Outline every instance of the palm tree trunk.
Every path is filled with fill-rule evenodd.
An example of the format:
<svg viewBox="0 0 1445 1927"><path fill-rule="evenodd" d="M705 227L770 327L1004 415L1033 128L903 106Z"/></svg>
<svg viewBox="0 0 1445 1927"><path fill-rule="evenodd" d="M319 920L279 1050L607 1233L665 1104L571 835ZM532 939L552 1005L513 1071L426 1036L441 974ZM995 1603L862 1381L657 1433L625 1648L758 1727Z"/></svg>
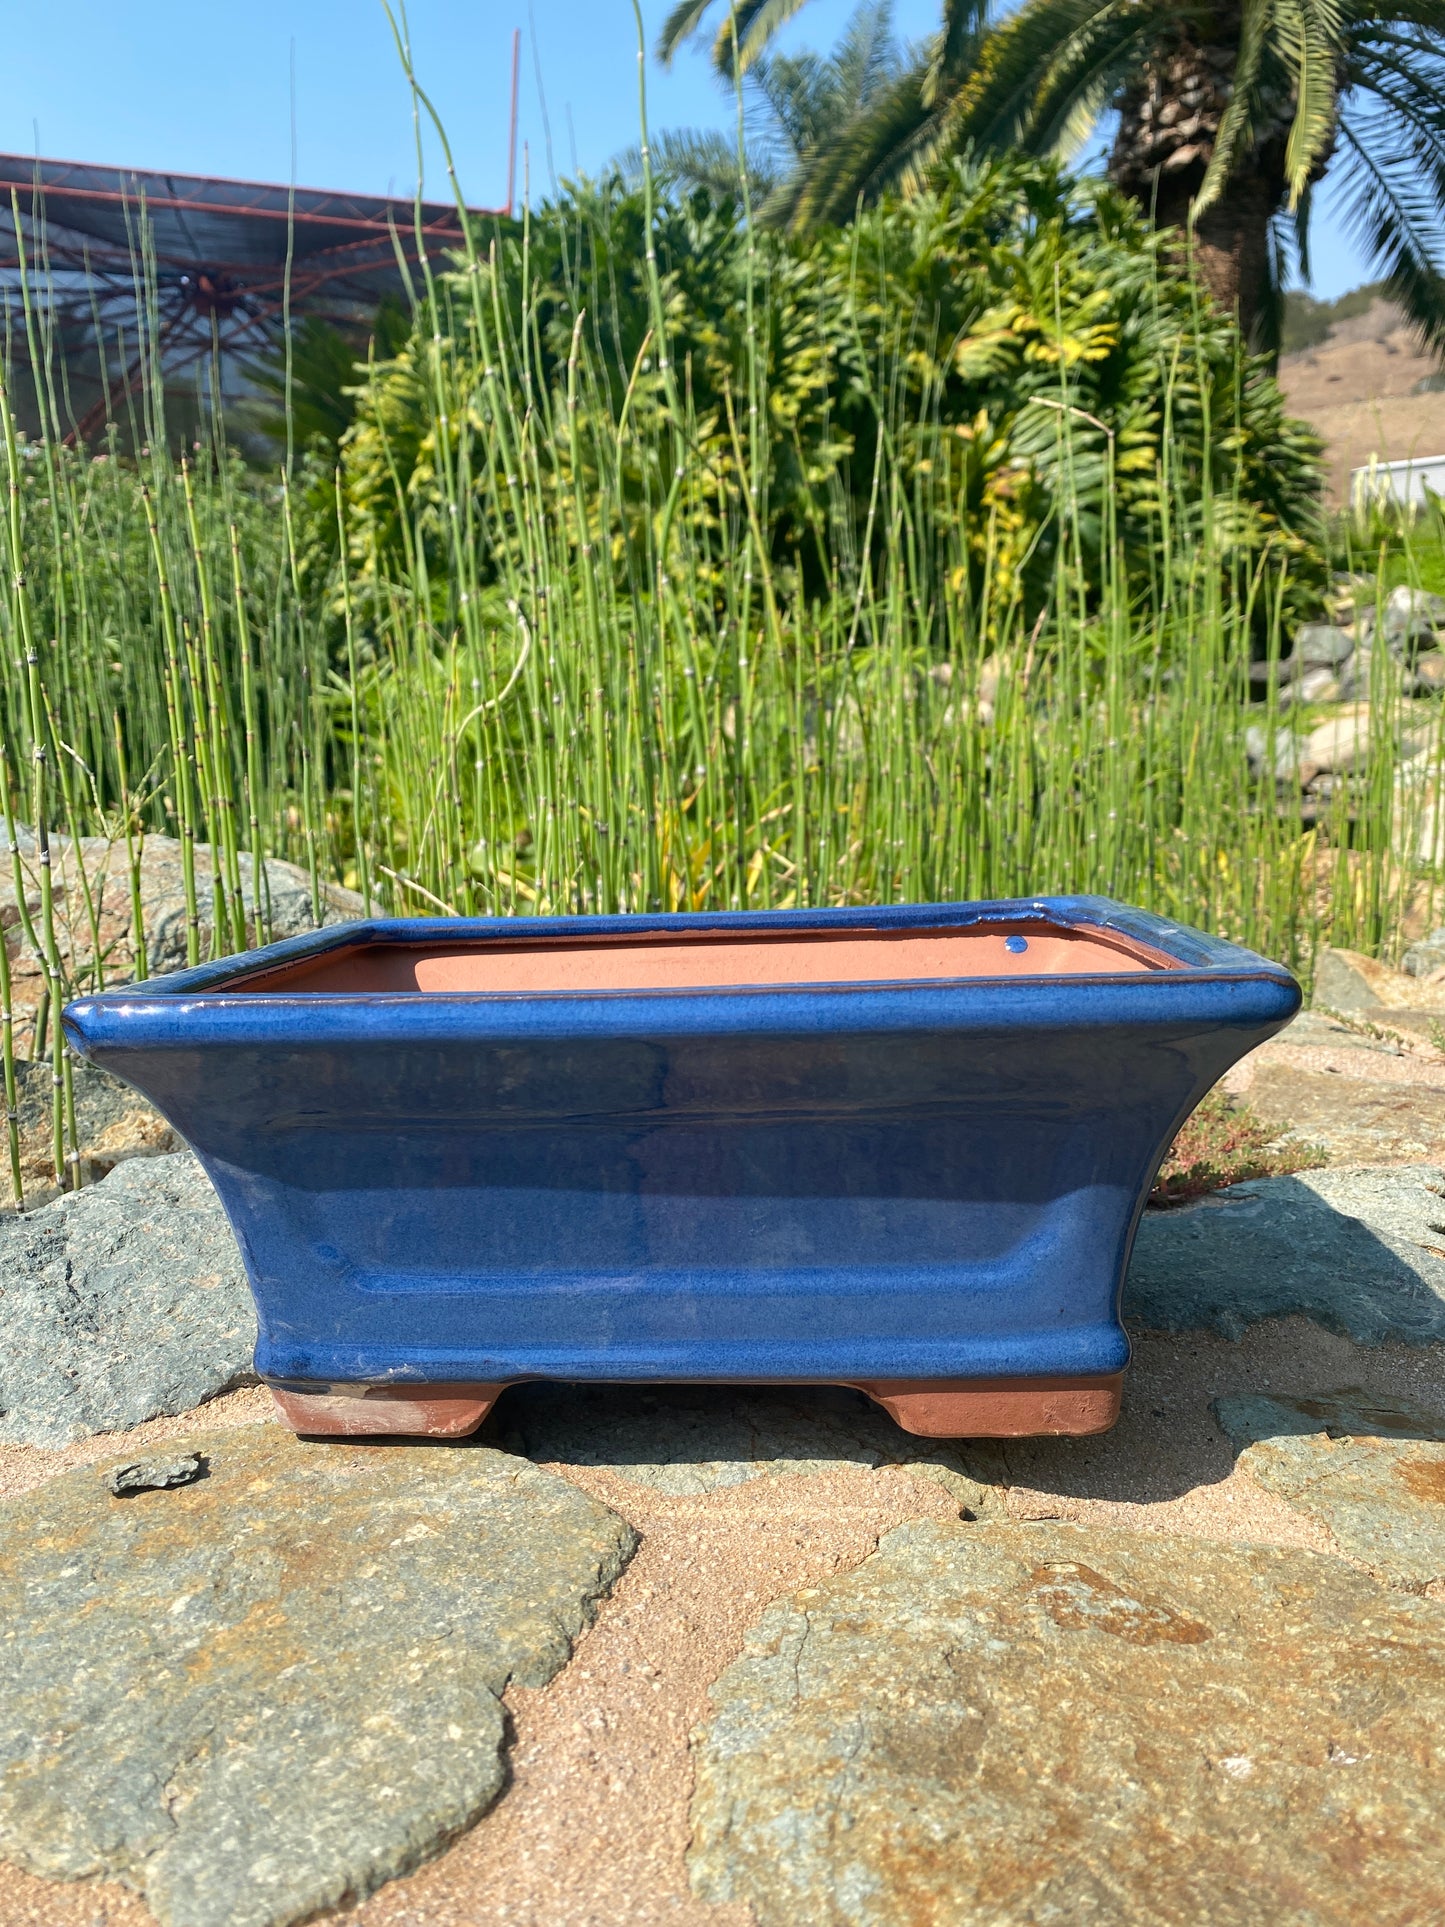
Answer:
<svg viewBox="0 0 1445 1927"><path fill-rule="evenodd" d="M1192 257L1199 276L1218 306L1236 315L1245 341L1258 348L1265 345L1259 337L1271 287L1268 228L1282 197L1282 182L1278 186L1263 167L1255 166L1247 174L1232 176L1220 198L1199 217L1194 226ZM1157 226L1187 229L1191 202L1203 178L1202 166L1196 177L1181 182L1178 173L1162 183L1153 207L1153 218Z"/></svg>
<svg viewBox="0 0 1445 1927"><path fill-rule="evenodd" d="M1148 62L1120 102L1120 125L1109 163L1110 178L1141 205L1157 227L1184 229L1211 158L1219 126L1228 103L1238 44L1236 19L1215 22L1218 38L1202 44L1187 29ZM1283 153L1288 124L1288 103L1281 103L1282 113L1267 123L1218 198L1195 225L1193 257L1203 282L1220 306L1236 314L1247 340L1254 338L1265 315L1270 287L1269 225L1284 196Z"/></svg>

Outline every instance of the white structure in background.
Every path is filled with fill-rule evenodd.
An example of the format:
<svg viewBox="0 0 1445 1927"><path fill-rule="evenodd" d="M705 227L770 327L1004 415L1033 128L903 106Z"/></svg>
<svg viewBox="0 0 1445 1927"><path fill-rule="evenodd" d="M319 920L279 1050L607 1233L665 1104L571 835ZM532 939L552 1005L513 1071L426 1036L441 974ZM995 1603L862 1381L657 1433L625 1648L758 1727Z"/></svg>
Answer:
<svg viewBox="0 0 1445 1927"><path fill-rule="evenodd" d="M1414 508L1425 507L1427 494L1445 498L1445 454L1429 457L1416 457L1387 463L1373 457L1367 465L1353 470L1351 476L1351 504L1357 511L1375 503L1392 503Z"/></svg>

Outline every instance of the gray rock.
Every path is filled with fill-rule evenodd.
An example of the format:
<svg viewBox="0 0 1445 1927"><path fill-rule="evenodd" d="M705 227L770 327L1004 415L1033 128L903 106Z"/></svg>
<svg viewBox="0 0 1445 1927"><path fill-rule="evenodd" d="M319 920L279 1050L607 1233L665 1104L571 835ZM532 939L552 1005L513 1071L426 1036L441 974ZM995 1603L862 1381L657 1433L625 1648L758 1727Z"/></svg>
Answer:
<svg viewBox="0 0 1445 1927"><path fill-rule="evenodd" d="M1295 635L1293 655L1298 663L1311 667L1338 668L1353 654L1356 640L1352 631L1330 623L1318 622L1302 625Z"/></svg>
<svg viewBox="0 0 1445 1927"><path fill-rule="evenodd" d="M1302 780L1301 763L1301 741L1298 736L1283 728L1275 730L1272 736L1260 725L1251 725L1244 731L1244 748L1252 771L1258 776L1268 769L1277 781L1299 784Z"/></svg>
<svg viewBox="0 0 1445 1927"><path fill-rule="evenodd" d="M114 1496L122 1497L135 1492L165 1490L192 1483L207 1472L207 1461L199 1452L157 1457L121 1464L110 1469L103 1477L107 1488Z"/></svg>
<svg viewBox="0 0 1445 1927"><path fill-rule="evenodd" d="M238 858L242 898L253 940L263 932L273 941L364 916L363 897L336 884L323 882L319 890L320 914L317 918L309 874L295 865L273 858L263 862L259 917L254 861L244 852ZM173 845L175 861L164 868L153 846L173 840L152 837L146 844L146 856L153 861L154 881L145 905L147 964L152 975L180 969L187 966L187 906L180 884L178 844ZM201 957L209 955L212 927L211 852L207 845L196 846L200 871L199 896Z"/></svg>
<svg viewBox="0 0 1445 1927"><path fill-rule="evenodd" d="M1313 1003L1325 1009L1352 1014L1378 1013L1383 1007L1379 979L1387 971L1387 967L1348 949L1325 947L1316 958Z"/></svg>
<svg viewBox="0 0 1445 1927"><path fill-rule="evenodd" d="M1364 1016L1384 1026L1427 1033L1431 1019L1445 1018L1445 986L1420 980L1420 975L1395 969L1364 954L1333 946L1320 951L1315 962L1314 1005L1329 1010Z"/></svg>
<svg viewBox="0 0 1445 1927"><path fill-rule="evenodd" d="M1339 664L1335 672L1338 681L1339 699L1343 701L1352 701L1369 695L1370 667L1368 653L1358 649Z"/></svg>
<svg viewBox="0 0 1445 1927"><path fill-rule="evenodd" d="M1278 1136L1298 1145L1319 1146L1330 1164L1356 1166L1421 1163L1437 1164L1445 1160L1445 1089L1399 1079L1345 1076L1334 1071L1308 1070L1266 1055L1255 1070L1248 1091L1249 1106L1256 1118Z"/></svg>
<svg viewBox="0 0 1445 1927"><path fill-rule="evenodd" d="M477 1819L503 1787L504 1687L545 1685L631 1553L635 1535L621 1519L568 1483L494 1449L302 1444L276 1425L196 1435L181 1445L208 1460L208 1477L178 1489L137 1493L119 1504L88 1467L0 1508L0 1855L43 1877L117 1877L140 1891L162 1927L282 1927L359 1898L428 1857Z"/></svg>
<svg viewBox="0 0 1445 1927"><path fill-rule="evenodd" d="M1401 961L1401 969L1405 974L1419 978L1428 977L1441 970L1445 970L1445 929L1437 929L1424 938L1409 945L1404 952Z"/></svg>
<svg viewBox="0 0 1445 1927"><path fill-rule="evenodd" d="M1255 687L1267 687L1272 684L1287 688L1307 666L1304 660L1294 655L1280 657L1273 661L1263 660L1251 663L1249 667L1249 680Z"/></svg>
<svg viewBox="0 0 1445 1927"><path fill-rule="evenodd" d="M0 1218L0 1440L53 1447L96 1432L128 1429L154 1416L186 1412L249 1376L255 1339L254 1309L235 1240L208 1179L196 1159L187 1153L126 1161L99 1184L62 1197L30 1214Z"/></svg>
<svg viewBox="0 0 1445 1927"><path fill-rule="evenodd" d="M973 1517L1001 1503L990 1480L994 1469L987 1448L909 1436L863 1394L841 1387L662 1386L538 1384L516 1386L505 1403L506 1444L540 1463L601 1467L629 1481L672 1496L694 1496L757 1479L828 1474L842 1465L900 1465L945 1487Z"/></svg>
<svg viewBox="0 0 1445 1927"><path fill-rule="evenodd" d="M1334 670L1322 666L1307 668L1301 675L1292 693L1295 701L1302 704L1326 703L1338 700L1342 692L1341 683Z"/></svg>
<svg viewBox="0 0 1445 1927"><path fill-rule="evenodd" d="M1328 1169L1234 1185L1190 1207L1144 1215L1125 1287L1124 1315L1142 1326L1164 1330L1212 1329L1233 1340L1258 1321L1298 1314L1367 1346L1393 1340L1418 1345L1445 1340L1445 1172L1432 1165Z"/></svg>
<svg viewBox="0 0 1445 1927"><path fill-rule="evenodd" d="M1252 1396L1220 1398L1213 1405L1220 1425L1238 1449L1240 1465L1260 1484L1286 1501L1296 1512L1327 1525L1340 1549L1383 1579L1420 1591L1445 1579L1445 1422L1415 1402L1348 1389L1305 1398Z"/></svg>
<svg viewBox="0 0 1445 1927"><path fill-rule="evenodd" d="M1398 653L1414 646L1434 647L1434 631L1445 624L1445 597L1399 584L1386 599L1381 617L1381 630L1392 649Z"/></svg>
<svg viewBox="0 0 1445 1927"><path fill-rule="evenodd" d="M57 943L68 979L79 988L91 988L97 967L97 947L106 984L128 981L137 971L130 871L124 842L98 837L75 839L52 835L50 849ZM259 915L254 861L243 853L238 864L250 941L289 936L363 916L362 897L322 878L319 883L319 916L315 914L308 871L278 858L268 858L263 865ZM187 959L187 918L182 844L174 838L148 835L140 855L140 892L148 968L152 974L183 967ZM11 863L0 861L0 921L10 935L12 950L12 1000L23 1040L34 1033L26 1021L34 1013L45 984L39 954L19 930L23 902L34 924L40 904L40 868L36 838L28 826L15 826L21 876L18 893ZM200 956L210 953L215 894L212 849L198 844L194 851Z"/></svg>
<svg viewBox="0 0 1445 1927"><path fill-rule="evenodd" d="M1388 1591L1340 1560L1297 1551L1233 1547L1151 1533L1045 1525L945 1525L930 1521L900 1527L862 1567L772 1605L712 1692L715 1712L694 1736L692 1885L707 1902L750 1904L758 1927L1075 1927L1252 1927L1288 1922L1301 1927L1407 1927L1437 1916L1445 1861L1445 1823L1436 1788L1445 1764L1445 1613L1436 1603Z"/></svg>
<svg viewBox="0 0 1445 1927"><path fill-rule="evenodd" d="M1357 704L1317 725L1303 740L1300 750L1301 767L1313 773L1322 771L1339 773L1360 767L1379 752L1393 753L1399 733L1387 726L1383 733L1377 723L1373 730L1367 704Z"/></svg>

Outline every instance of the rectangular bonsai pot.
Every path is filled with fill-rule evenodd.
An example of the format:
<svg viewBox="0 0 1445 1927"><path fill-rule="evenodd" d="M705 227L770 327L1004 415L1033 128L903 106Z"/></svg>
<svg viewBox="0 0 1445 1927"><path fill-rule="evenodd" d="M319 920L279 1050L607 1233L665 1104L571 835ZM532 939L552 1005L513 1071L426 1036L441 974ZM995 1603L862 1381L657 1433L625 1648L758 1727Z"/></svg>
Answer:
<svg viewBox="0 0 1445 1927"><path fill-rule="evenodd" d="M290 1423L303 1432L457 1434L474 1429L501 1388L518 1380L842 1383L865 1390L911 1431L966 1436L1097 1432L1114 1421L1129 1350L1118 1307L1133 1234L1158 1165L1181 1121L1232 1063L1290 1020L1301 994L1287 971L1243 949L1100 898L1074 898L825 911L511 920L384 920L352 924L72 1003L63 1020L74 1048L143 1091L198 1152L235 1227L258 1305L257 1366Z"/></svg>

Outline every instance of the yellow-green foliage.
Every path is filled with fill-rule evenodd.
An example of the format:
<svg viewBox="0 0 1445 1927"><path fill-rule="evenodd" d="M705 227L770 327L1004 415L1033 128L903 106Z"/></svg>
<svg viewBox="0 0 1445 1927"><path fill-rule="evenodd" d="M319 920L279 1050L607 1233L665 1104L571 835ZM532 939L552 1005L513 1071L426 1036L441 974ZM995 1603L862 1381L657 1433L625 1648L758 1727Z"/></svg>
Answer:
<svg viewBox="0 0 1445 1927"><path fill-rule="evenodd" d="M662 204L656 241L671 356L686 411L687 458L712 478L685 513L743 513L750 477L779 592L819 593L832 579L839 542L862 548L879 539L877 473L885 465L896 497L963 531L969 594L1033 613L1056 588L1061 501L1096 496L1107 460L1113 477L1115 532L1131 571L1146 579L1177 546L1171 520L1185 500L1214 516L1214 551L1249 568L1262 556L1291 557L1298 591L1316 577L1318 443L1285 413L1277 386L1124 200L1040 162L953 163L925 196L864 211L851 227L802 242L748 231L733 209L699 195ZM519 450L560 503L595 498L596 436L620 437L623 501L606 543L618 563L660 506L636 462L665 415L664 381L649 323L642 196L616 181L580 189L520 230L499 228L479 269L498 365L488 368L462 275L439 288L440 335L428 323L364 384L343 458L350 547L358 581L413 559L420 544L434 571L446 569L438 450L482 482L507 414L532 425ZM1106 531L1095 517L1070 532L1085 597L1096 594ZM514 536L505 519L484 532L493 547ZM578 547L601 536L577 523Z"/></svg>

